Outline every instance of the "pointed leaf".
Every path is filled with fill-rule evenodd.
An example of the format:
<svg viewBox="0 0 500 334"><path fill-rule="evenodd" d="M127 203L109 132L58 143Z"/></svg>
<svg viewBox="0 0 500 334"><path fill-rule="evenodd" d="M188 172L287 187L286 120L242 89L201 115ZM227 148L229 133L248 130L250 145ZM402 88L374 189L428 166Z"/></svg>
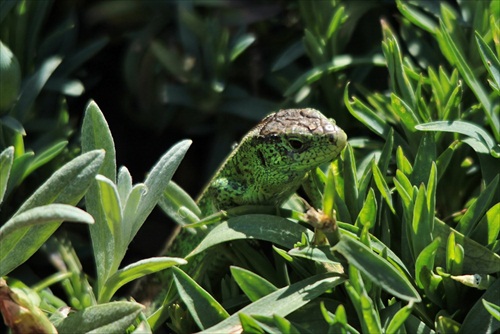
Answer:
<svg viewBox="0 0 500 334"><path fill-rule="evenodd" d="M180 297L186 305L190 313L193 317L200 329L205 329L218 323L229 317L227 312L211 295L180 269L173 267L173 276L175 284L179 293Z"/></svg>
<svg viewBox="0 0 500 334"><path fill-rule="evenodd" d="M332 248L340 253L353 265L366 276L370 278L373 283L380 286L388 292L401 299L415 302L419 302L421 298L410 282L385 259L375 254L366 246L360 242L349 237L343 236L340 242Z"/></svg>

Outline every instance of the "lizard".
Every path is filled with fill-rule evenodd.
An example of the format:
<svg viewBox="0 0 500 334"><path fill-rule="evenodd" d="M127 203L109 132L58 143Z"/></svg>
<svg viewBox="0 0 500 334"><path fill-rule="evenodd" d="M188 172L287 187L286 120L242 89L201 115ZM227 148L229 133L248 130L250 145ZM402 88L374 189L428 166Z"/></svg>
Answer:
<svg viewBox="0 0 500 334"><path fill-rule="evenodd" d="M333 120L326 117L318 110L307 108L305 109L283 109L268 115L244 136L221 165L196 200L203 217L224 210L243 205L273 205L278 207L297 191L306 178L309 171L324 163L334 160L347 144L347 135ZM201 241L202 236L192 236L182 232L172 240L168 253L184 257Z"/></svg>
<svg viewBox="0 0 500 334"><path fill-rule="evenodd" d="M283 109L267 116L244 136L221 165L196 201L203 217L220 211L243 205L272 205L279 207L296 191L306 179L309 172L320 165L332 161L341 153L347 142L347 135L333 120L326 117L320 112L314 109ZM206 231L194 235L179 227L168 244L166 254L170 256L186 257L202 240ZM199 271L201 267L207 267L207 263L201 266L200 256L197 261L190 261L188 271Z"/></svg>

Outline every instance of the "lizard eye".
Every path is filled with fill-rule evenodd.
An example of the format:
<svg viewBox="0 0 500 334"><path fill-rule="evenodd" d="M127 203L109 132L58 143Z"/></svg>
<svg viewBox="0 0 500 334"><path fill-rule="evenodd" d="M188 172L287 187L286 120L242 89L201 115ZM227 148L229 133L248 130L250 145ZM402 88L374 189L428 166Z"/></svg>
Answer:
<svg viewBox="0 0 500 334"><path fill-rule="evenodd" d="M303 147L303 143L298 139L294 138L290 138L288 141L290 145L293 149L299 150Z"/></svg>

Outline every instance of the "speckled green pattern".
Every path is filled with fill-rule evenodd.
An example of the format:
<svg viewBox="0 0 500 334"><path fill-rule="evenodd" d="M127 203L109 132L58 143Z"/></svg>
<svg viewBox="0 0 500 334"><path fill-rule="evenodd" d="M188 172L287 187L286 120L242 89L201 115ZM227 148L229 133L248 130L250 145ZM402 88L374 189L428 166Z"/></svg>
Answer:
<svg viewBox="0 0 500 334"><path fill-rule="evenodd" d="M346 145L347 137L344 131L336 125L334 121L323 116L319 111L312 109L286 109L270 115L264 119L244 137L219 169L198 200L199 206L205 215L224 209L240 205L279 205L295 192L306 176L307 172L321 164L335 159Z"/></svg>

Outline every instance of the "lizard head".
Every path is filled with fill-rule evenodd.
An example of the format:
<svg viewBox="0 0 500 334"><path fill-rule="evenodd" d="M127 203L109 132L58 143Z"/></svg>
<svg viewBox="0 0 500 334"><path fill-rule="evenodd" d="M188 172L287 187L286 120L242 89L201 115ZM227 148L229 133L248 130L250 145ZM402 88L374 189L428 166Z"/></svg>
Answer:
<svg viewBox="0 0 500 334"><path fill-rule="evenodd" d="M262 164L275 169L285 169L298 172L305 172L321 164L334 160L340 153L347 143L347 136L343 130L335 124L334 120L327 118L318 111L313 109L284 109L266 117L255 129L258 139L255 147Z"/></svg>

